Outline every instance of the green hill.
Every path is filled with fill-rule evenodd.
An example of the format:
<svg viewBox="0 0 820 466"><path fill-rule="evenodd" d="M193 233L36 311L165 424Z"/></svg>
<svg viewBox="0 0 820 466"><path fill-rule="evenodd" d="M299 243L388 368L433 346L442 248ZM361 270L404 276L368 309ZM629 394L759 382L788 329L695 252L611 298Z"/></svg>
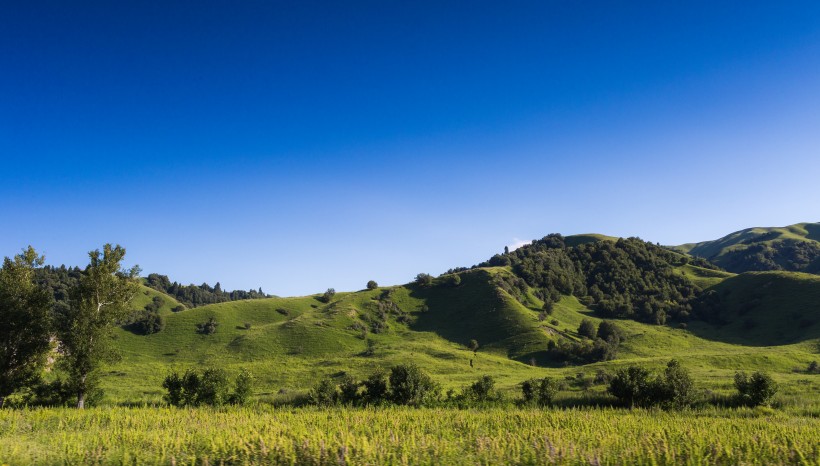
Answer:
<svg viewBox="0 0 820 466"><path fill-rule="evenodd" d="M598 370L611 371L630 362L657 368L673 357L684 361L701 385L718 392L731 390L731 377L735 370L768 370L784 385L784 398L794 397L808 389L801 381L806 376L797 372L814 359L820 333L814 323L801 331L791 314L778 311L792 301L791 311L816 319L817 309L806 303L819 302L820 278L803 274L747 274L739 276L689 266L680 268L680 274L701 274L701 280L719 281L710 288L726 297L724 317L731 321L718 325L700 321L690 322L688 330L672 325L652 325L629 320L616 320L627 337L616 360L578 366L551 365L545 355L551 341L578 341L577 329L582 319L601 320L574 297L564 296L555 304L553 314L541 322L538 317L542 303L528 287L520 298L514 297L500 286L515 276L508 267L479 268L460 273L461 283L454 286L448 275L437 278L428 288L417 284L338 294L327 304L318 296L234 301L166 314L166 328L157 334L142 336L120 329L115 336L123 357L102 379L108 403L160 402L162 380L169 371L218 365L235 374L244 367L256 374L256 393L260 400L286 400L306 392L320 377L338 377L347 373L362 378L377 369L404 362L416 362L447 388L458 389L484 374L493 374L503 390L516 391L520 381L533 377L577 378L578 374L591 379ZM744 321L734 317L749 295L762 287L766 292L759 305L742 316L759 322L750 334ZM211 316L220 324L213 335L197 334L197 326ZM476 354L466 347L473 338L480 343ZM143 301L153 298L143 290Z"/></svg>
<svg viewBox="0 0 820 466"><path fill-rule="evenodd" d="M750 228L735 232L717 240L686 244L674 247L674 249L705 259L731 272L740 273L748 271L769 271L776 270L820 273L820 223L801 223L781 228Z"/></svg>

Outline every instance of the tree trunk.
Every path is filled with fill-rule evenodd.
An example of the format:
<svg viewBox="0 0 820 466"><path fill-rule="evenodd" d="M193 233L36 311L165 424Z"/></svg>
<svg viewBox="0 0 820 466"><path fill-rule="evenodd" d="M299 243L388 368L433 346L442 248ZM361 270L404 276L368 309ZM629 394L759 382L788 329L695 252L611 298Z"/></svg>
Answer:
<svg viewBox="0 0 820 466"><path fill-rule="evenodd" d="M85 391L79 391L78 394L77 408L80 409L84 409L84 407L86 395Z"/></svg>
<svg viewBox="0 0 820 466"><path fill-rule="evenodd" d="M5 397L0 397L0 408L1 410L4 406L5 401Z"/></svg>

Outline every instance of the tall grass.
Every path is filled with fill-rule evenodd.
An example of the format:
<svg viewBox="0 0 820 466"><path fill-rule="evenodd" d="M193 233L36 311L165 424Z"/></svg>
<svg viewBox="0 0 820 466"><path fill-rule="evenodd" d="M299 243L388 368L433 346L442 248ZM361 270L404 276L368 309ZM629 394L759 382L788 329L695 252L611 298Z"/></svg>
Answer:
<svg viewBox="0 0 820 466"><path fill-rule="evenodd" d="M93 409L84 411L65 409L0 410L0 463L5 464L334 464L669 464L794 464L817 465L820 460L820 419L794 416L766 409L714 409L686 412L598 409L541 410L535 409L497 409L475 410L389 408L377 409L281 409L265 407L212 409L130 408Z"/></svg>

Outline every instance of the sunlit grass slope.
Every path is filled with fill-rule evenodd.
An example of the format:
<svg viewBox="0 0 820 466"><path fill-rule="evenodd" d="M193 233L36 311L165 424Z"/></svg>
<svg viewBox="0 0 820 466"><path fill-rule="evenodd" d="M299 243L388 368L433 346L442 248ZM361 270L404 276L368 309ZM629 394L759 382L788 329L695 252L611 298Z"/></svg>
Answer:
<svg viewBox="0 0 820 466"><path fill-rule="evenodd" d="M161 401L163 377L170 371L199 367L222 367L234 374L245 367L256 375L256 393L261 400L285 399L306 391L322 377L350 374L361 378L380 368L410 361L421 366L446 388L458 389L484 374L494 375L500 388L513 393L521 381L533 377L573 377L579 373L591 376L601 369L609 371L633 362L660 369L671 357L681 360L704 389L727 393L732 390L731 379L736 370L768 370L783 384L782 398L808 398L812 407L820 397L818 383L800 371L817 358L818 330L815 324L801 329L790 316L795 312L814 320L819 302L820 278L804 274L745 274L738 276L686 266L681 271L707 285L741 303L759 290L766 290L758 307L747 314L760 323L750 334L742 320L719 327L701 322L691 322L688 329L644 324L628 320L617 321L627 334L617 360L575 367L554 366L544 354L551 339L578 339L577 328L583 318L601 321L573 297L564 297L555 307L554 313L542 322L537 316L542 303L531 295L525 306L494 285L494 275L512 273L504 268L478 269L460 273L461 283L455 287L446 277L438 278L429 288L414 284L349 293L339 293L327 304L315 296L235 301L166 314L166 328L158 334L143 336L119 329L115 335L123 356L102 378L108 403ZM197 325L214 317L220 325L212 336L197 333ZM373 333L373 324L383 313L385 326L379 333ZM476 354L466 347L473 338L481 345ZM381 311L379 302L391 302L389 312Z"/></svg>

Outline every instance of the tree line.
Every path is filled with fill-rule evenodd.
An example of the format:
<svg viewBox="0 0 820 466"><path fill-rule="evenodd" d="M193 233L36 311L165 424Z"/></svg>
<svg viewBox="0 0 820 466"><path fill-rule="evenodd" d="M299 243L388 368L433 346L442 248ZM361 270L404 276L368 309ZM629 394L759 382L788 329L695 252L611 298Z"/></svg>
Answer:
<svg viewBox="0 0 820 466"><path fill-rule="evenodd" d="M171 296L181 303L192 308L217 303L240 300L266 298L270 296L265 294L260 287L258 290L239 290L227 291L223 290L219 281L212 287L206 283L199 285L190 284L188 285L183 285L175 281L171 282L168 276L155 273L151 273L146 278L146 285Z"/></svg>

